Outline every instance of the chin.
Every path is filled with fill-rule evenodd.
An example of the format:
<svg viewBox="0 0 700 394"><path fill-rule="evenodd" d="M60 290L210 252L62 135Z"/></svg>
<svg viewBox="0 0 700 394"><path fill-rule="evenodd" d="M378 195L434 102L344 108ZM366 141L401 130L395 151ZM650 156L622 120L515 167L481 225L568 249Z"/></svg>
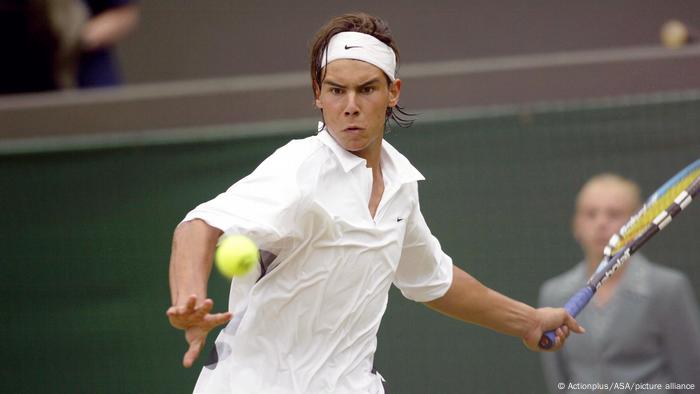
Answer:
<svg viewBox="0 0 700 394"><path fill-rule="evenodd" d="M343 146L344 149L355 154L357 154L364 151L367 148L363 146L354 146L350 145L352 146Z"/></svg>
<svg viewBox="0 0 700 394"><path fill-rule="evenodd" d="M364 150L368 145L364 138L350 137L352 138L344 138L336 139L344 149L353 152Z"/></svg>

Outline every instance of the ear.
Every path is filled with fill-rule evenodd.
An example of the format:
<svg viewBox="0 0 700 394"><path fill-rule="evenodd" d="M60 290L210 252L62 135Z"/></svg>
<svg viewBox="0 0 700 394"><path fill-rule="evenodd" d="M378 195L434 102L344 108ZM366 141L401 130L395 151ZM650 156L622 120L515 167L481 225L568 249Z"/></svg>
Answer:
<svg viewBox="0 0 700 394"><path fill-rule="evenodd" d="M400 79L396 79L394 82L389 85L389 103L388 107L394 107L398 104L400 96L401 84L402 83Z"/></svg>
<svg viewBox="0 0 700 394"><path fill-rule="evenodd" d="M575 240L580 243L579 220L578 215L579 214L575 213L571 220L571 228L572 234Z"/></svg>
<svg viewBox="0 0 700 394"><path fill-rule="evenodd" d="M322 104L320 100L320 87L313 80L313 88L315 100L314 99L315 105L318 109L322 109L323 108Z"/></svg>

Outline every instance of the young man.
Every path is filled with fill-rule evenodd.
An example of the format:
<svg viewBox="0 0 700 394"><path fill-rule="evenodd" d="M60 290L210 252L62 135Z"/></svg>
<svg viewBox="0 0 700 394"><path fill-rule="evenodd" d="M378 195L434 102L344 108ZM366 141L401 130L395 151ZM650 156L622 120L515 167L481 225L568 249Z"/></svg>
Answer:
<svg viewBox="0 0 700 394"><path fill-rule="evenodd" d="M311 73L316 106L321 110L323 122L318 135L289 143L265 160L252 174L233 185L228 191L192 210L175 231L170 269L173 306L167 312L173 326L184 330L190 347L182 363L189 368L203 346L208 331L233 319L218 335L213 359L202 371L194 392L201 393L383 393L382 376L372 372L376 337L392 283L407 297L453 317L522 338L526 346L534 351L544 330L558 328L557 349L570 331L583 331L563 309L535 309L488 289L452 263L426 225L419 208L417 182L424 178L408 161L382 138L388 117L395 117L402 84L396 76L398 52L385 22L363 13L336 17L318 32L311 54ZM224 233L244 233L255 240L264 254L259 271L233 281L228 313L210 314L213 302L206 298L206 284L217 239Z"/></svg>
<svg viewBox="0 0 700 394"><path fill-rule="evenodd" d="M663 388L651 390L656 393L676 392L675 388L666 391L666 384L675 383L700 385L700 320L694 294L686 277L679 272L651 263L639 252L599 289L589 305L579 316L579 320L590 329L590 334L572 339L566 348L556 354L542 354L542 360L548 388L553 393L569 392L556 386L561 383L603 384L612 382L661 384ZM603 174L591 178L582 188L577 198L573 226L574 236L583 249L585 260L569 271L546 282L540 290L540 305L561 305L587 281L603 257L603 251L610 238L642 204L639 187L631 181L614 174Z"/></svg>

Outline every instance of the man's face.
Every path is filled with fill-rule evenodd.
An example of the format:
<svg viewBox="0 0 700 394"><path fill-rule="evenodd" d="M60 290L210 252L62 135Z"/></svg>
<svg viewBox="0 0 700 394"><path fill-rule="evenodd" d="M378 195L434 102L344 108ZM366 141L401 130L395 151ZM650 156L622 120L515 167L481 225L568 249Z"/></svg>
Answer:
<svg viewBox="0 0 700 394"><path fill-rule="evenodd" d="M588 258L601 259L603 255L603 250L612 235L620 229L634 212L637 207L634 192L625 184L614 181L603 180L589 184L580 192L573 224L574 235Z"/></svg>
<svg viewBox="0 0 700 394"><path fill-rule="evenodd" d="M397 80L388 86L386 75L377 67L363 61L344 59L334 61L327 65L325 77L319 90L316 94L316 106L322 110L324 121L335 140L345 149L361 157L367 159L379 153L385 123L386 111L387 107L393 107L398 103L401 81Z"/></svg>

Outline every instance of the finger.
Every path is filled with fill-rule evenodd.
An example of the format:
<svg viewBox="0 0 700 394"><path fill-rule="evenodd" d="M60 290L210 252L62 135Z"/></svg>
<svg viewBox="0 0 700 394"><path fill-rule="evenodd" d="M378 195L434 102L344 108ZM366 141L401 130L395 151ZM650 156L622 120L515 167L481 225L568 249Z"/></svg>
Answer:
<svg viewBox="0 0 700 394"><path fill-rule="evenodd" d="M166 312L167 315L171 317L179 316L184 314L186 307L184 306L171 306Z"/></svg>
<svg viewBox="0 0 700 394"><path fill-rule="evenodd" d="M169 316L174 316L176 313L177 308L174 306L170 306L166 311L166 315Z"/></svg>
<svg viewBox="0 0 700 394"><path fill-rule="evenodd" d="M190 346L188 350L185 354L183 358L183 367L187 368L191 367L201 351L202 343L200 340L195 340L190 343Z"/></svg>
<svg viewBox="0 0 700 394"><path fill-rule="evenodd" d="M569 315L565 321L565 326L577 333L584 333L586 332L585 328L579 325L575 318L574 318Z"/></svg>
<svg viewBox="0 0 700 394"><path fill-rule="evenodd" d="M184 305L175 305L170 307L166 313L170 316L183 315L192 314L195 309L196 297L197 296L193 295L189 297Z"/></svg>
<svg viewBox="0 0 700 394"><path fill-rule="evenodd" d="M182 329L189 327L193 324L193 315L195 312L195 304L197 299L197 295L192 295L187 298L185 305L179 305L171 306L166 312L172 326ZM202 316L199 316L200 321Z"/></svg>
<svg viewBox="0 0 700 394"><path fill-rule="evenodd" d="M185 312L183 313L190 313L194 312L197 299L197 296L193 294L188 297L185 307Z"/></svg>
<svg viewBox="0 0 700 394"><path fill-rule="evenodd" d="M566 335L565 335L563 330L562 327L560 327L555 330L555 332L556 344L559 345L560 346L566 338ZM556 345L555 344L555 347L556 349Z"/></svg>
<svg viewBox="0 0 700 394"><path fill-rule="evenodd" d="M213 307L213 301L210 299L206 299L202 304L196 308L195 313L197 317L202 318L210 312Z"/></svg>
<svg viewBox="0 0 700 394"><path fill-rule="evenodd" d="M554 343L550 349L547 350L549 351L557 351L561 346L562 342L561 337L557 335L555 338Z"/></svg>
<svg viewBox="0 0 700 394"><path fill-rule="evenodd" d="M557 339L562 346L567 337L563 328L558 328L556 331L556 335Z"/></svg>
<svg viewBox="0 0 700 394"><path fill-rule="evenodd" d="M557 344L555 348L556 351L560 350L564 345L566 341L566 338L564 337L557 337L557 341L556 339Z"/></svg>
<svg viewBox="0 0 700 394"><path fill-rule="evenodd" d="M186 306L172 306L166 311L166 315L171 319L180 319L187 318L191 313L190 311L188 314L188 310Z"/></svg>
<svg viewBox="0 0 700 394"><path fill-rule="evenodd" d="M233 316L234 315L230 312L225 312L227 313L221 313L210 315L209 316L208 321L213 325L211 326L216 326L224 324L230 321Z"/></svg>

